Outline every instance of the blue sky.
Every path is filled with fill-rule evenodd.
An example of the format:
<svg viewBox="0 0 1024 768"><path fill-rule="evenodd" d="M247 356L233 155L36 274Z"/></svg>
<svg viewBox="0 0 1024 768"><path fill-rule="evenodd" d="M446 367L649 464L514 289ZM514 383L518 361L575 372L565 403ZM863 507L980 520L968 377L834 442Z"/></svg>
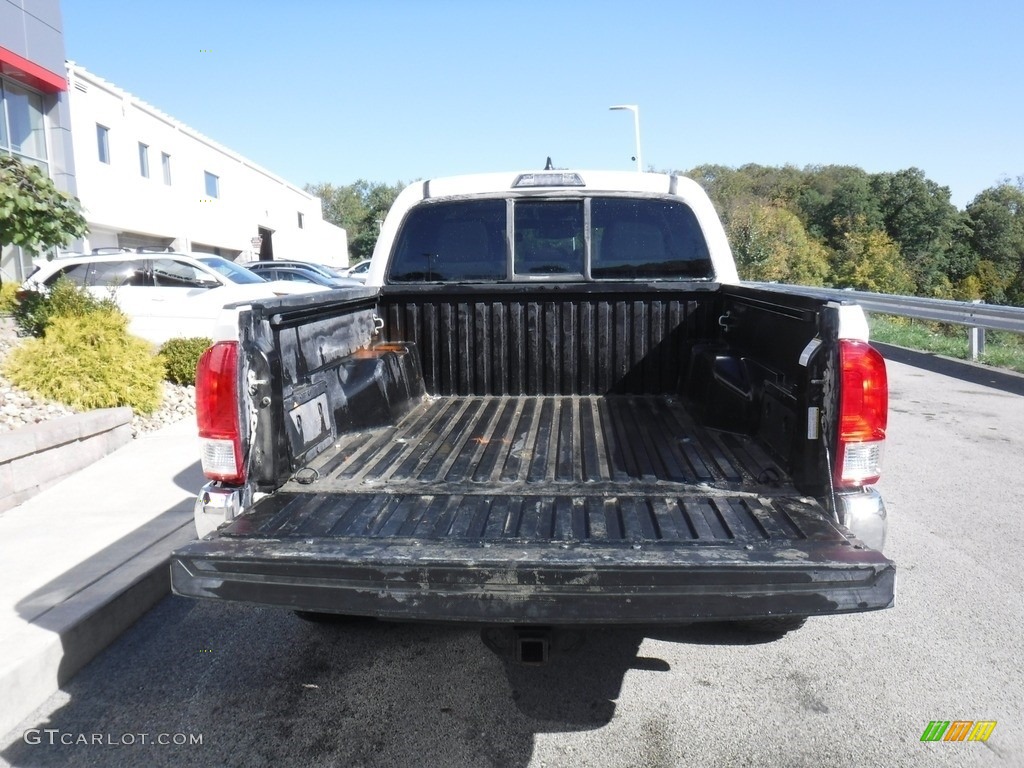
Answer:
<svg viewBox="0 0 1024 768"><path fill-rule="evenodd" d="M360 178L391 183L454 173L539 168L549 154L559 167L631 169L634 143L631 113L608 111L610 104L639 104L644 166L686 170L698 164L852 164L874 173L918 166L934 181L951 189L953 203L962 208L986 187L1024 174L1024 4L1018 0L856 0L670 2L399 0L191 0L124 2L109 0L62 0L67 57L290 181L346 184Z"/></svg>

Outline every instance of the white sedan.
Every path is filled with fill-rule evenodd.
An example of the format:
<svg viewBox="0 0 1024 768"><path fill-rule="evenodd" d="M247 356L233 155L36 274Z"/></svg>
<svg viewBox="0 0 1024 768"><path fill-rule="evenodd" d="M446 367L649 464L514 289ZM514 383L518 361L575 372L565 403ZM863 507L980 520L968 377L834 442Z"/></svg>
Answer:
<svg viewBox="0 0 1024 768"><path fill-rule="evenodd" d="M203 255L198 258L187 254L122 252L111 254L87 254L37 261L35 270L23 284L22 289L44 291L61 277L66 277L98 298L112 297L130 320L129 331L157 345L175 337L210 337L221 309L227 304L324 289L318 286L266 281L243 267L220 257Z"/></svg>

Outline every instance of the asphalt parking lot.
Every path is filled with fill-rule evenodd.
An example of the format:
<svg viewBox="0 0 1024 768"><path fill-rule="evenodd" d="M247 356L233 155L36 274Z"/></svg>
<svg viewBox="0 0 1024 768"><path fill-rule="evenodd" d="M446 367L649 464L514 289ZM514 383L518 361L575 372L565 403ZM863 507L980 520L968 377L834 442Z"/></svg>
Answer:
<svg viewBox="0 0 1024 768"><path fill-rule="evenodd" d="M891 415L883 491L892 517L887 554L899 564L897 606L877 613L813 619L802 630L780 638L754 637L720 625L665 629L629 628L588 632L582 648L538 669L512 665L485 648L476 629L367 622L310 625L289 612L166 598L3 741L0 758L12 765L106 765L659 766L706 765L852 766L1019 765L1024 763L1024 656L1017 641L1024 630L1024 581L1019 568L1024 545L1012 535L1019 511L1019 460L1024 454L1024 401L1012 382L958 368L943 374L890 361ZM996 721L988 742L923 743L920 736L932 720Z"/></svg>

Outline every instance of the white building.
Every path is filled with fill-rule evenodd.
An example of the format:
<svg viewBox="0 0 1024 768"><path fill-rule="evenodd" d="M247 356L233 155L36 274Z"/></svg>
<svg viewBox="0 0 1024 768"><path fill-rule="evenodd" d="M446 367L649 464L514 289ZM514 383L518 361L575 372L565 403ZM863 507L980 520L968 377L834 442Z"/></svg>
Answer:
<svg viewBox="0 0 1024 768"><path fill-rule="evenodd" d="M76 243L73 248L85 250L100 247L172 247L175 251L215 253L230 259L301 259L342 266L348 263L346 231L323 220L320 200L78 65L66 63L77 190L90 231L85 242Z"/></svg>

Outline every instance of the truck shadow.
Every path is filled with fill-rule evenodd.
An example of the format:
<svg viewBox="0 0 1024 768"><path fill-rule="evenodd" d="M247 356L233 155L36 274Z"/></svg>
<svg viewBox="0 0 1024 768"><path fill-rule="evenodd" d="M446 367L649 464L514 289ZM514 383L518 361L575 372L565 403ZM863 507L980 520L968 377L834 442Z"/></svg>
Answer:
<svg viewBox="0 0 1024 768"><path fill-rule="evenodd" d="M497 656L504 668L504 674L510 688L510 696L519 712L532 720L558 723L562 730L582 730L602 727L613 719L625 674L631 670L659 673L672 672L671 664L659 657L639 655L644 639L655 639L667 642L701 645L750 645L773 641L780 636L760 635L743 632L723 622L682 627L618 627L581 630L579 646L573 650L555 655L547 664L533 665L520 663L503 654Z"/></svg>
<svg viewBox="0 0 1024 768"><path fill-rule="evenodd" d="M174 476L173 481L177 486L192 495L196 494L197 490L203 486L207 481L202 469L200 461L197 461L178 473Z"/></svg>
<svg viewBox="0 0 1024 768"><path fill-rule="evenodd" d="M310 764L424 766L525 766L532 760L536 735L599 729L613 720L626 673L661 674L672 671L669 662L655 655L639 655L644 640L703 645L742 645L771 641L718 625L649 630L636 627L589 630L578 650L558 656L545 666L527 667L497 655L482 644L479 629L356 621L339 624L310 624L285 611L198 602L170 596L61 689L67 702L24 723L0 755L12 765L89 766L115 760L120 764L175 765ZM141 743L139 734L186 734L192 744L157 747ZM82 735L100 734L117 746L72 744Z"/></svg>

